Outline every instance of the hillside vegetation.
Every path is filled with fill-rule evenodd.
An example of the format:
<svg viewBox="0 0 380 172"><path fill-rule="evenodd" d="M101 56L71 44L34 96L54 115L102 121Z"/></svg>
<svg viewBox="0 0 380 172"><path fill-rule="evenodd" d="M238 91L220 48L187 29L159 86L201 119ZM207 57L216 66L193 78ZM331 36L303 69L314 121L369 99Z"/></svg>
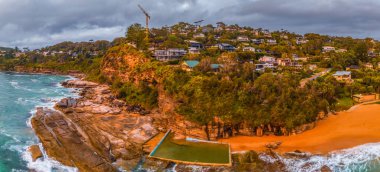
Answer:
<svg viewBox="0 0 380 172"><path fill-rule="evenodd" d="M262 52L245 52L239 49L234 52L223 51L211 47L204 49L198 55L188 54L178 61L161 62L151 58L151 53L148 49L147 42L143 42L145 37L143 28L139 25L132 25L128 30L126 38L118 38L111 42L103 41L80 43L65 42L36 51L27 52L17 57L0 57L0 69L5 70L15 70L20 67L28 69L46 69L68 73L74 70L86 74L88 80L109 84L119 99L123 99L131 106L138 106L151 110L161 110L165 98L170 98L169 104L174 107L169 114L178 114L202 126L208 138L214 137L218 138L238 134L254 134L268 131L278 135L287 135L301 125L315 122L320 115L339 110L345 109L353 103L348 101L355 94L380 93L380 77L377 65L380 59L377 55L379 47L379 43L371 39L358 39L339 37L333 37L315 34L307 34L301 38L309 40L302 45L294 44L299 35L285 31L271 32L271 39L278 39L278 44L274 45L264 44L255 46ZM169 28L152 29L153 36L149 43L160 48L182 48L187 46L187 41L197 32L203 32L190 27L188 24L180 23ZM218 42L223 41L239 46L247 44L231 40L242 34L254 38L264 37L263 30L256 36L250 28L241 28L233 24L229 29L218 32L214 31L206 32L205 37L197 40L206 45L211 45ZM286 67L258 72L255 67L259 58L265 55L272 55L277 58L288 57L294 54L301 56L309 56L301 69ZM300 87L300 81L314 74L307 66L312 64L322 68L331 68L333 72L355 65L360 68L351 71L353 82L347 83L336 80L331 73L309 81L304 87ZM199 65L192 69L185 68L181 62L186 59L196 59L200 61ZM321 52L322 45L328 45L346 49L339 52ZM218 71L212 71L209 65L214 63L220 64L222 68ZM188 30L187 37L182 33ZM372 68L364 67L372 64ZM45 56L41 51L48 52ZM217 41L216 36L221 37Z"/></svg>

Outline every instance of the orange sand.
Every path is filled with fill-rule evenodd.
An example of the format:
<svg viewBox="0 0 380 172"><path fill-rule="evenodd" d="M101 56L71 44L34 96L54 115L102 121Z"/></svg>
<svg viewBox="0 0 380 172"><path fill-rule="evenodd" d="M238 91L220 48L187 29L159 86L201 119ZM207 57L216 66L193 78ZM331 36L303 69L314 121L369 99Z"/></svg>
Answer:
<svg viewBox="0 0 380 172"><path fill-rule="evenodd" d="M336 115L332 115L326 119L318 122L316 128L294 136L271 136L257 137L241 136L219 140L222 142L226 142L231 144L232 151L237 151L252 150L261 151L265 150L264 145L270 142L280 141L283 143L276 151L281 153L294 151L297 150L309 152L317 154L325 154L332 151L350 148L367 143L380 142L380 104L370 104L368 105L358 105L345 112L340 112Z"/></svg>

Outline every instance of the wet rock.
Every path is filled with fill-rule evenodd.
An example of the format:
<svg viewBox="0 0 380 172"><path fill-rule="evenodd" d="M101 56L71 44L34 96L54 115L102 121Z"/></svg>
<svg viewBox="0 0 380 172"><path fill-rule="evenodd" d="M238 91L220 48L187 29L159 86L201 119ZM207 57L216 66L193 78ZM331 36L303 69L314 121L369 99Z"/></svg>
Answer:
<svg viewBox="0 0 380 172"><path fill-rule="evenodd" d="M58 107L63 108L75 107L77 103L76 99L72 98L68 97L70 98L65 98L60 101L56 104Z"/></svg>
<svg viewBox="0 0 380 172"><path fill-rule="evenodd" d="M284 154L285 157L292 158L296 158L298 159L305 158L309 157L309 154L307 153L302 152L298 150L297 150L293 152L288 152Z"/></svg>
<svg viewBox="0 0 380 172"><path fill-rule="evenodd" d="M93 82L78 80L71 80L63 82L62 81L62 85L66 87L84 88L92 88L98 86L99 84Z"/></svg>
<svg viewBox="0 0 380 172"><path fill-rule="evenodd" d="M33 162L35 162L37 159L42 158L43 158L43 155L38 145L33 145L29 147L28 150L30 153L31 153Z"/></svg>
<svg viewBox="0 0 380 172"><path fill-rule="evenodd" d="M115 162L117 165L118 166L124 170L129 171L133 171L140 161L140 158L136 158L138 159L127 160L119 159Z"/></svg>
<svg viewBox="0 0 380 172"><path fill-rule="evenodd" d="M48 155L52 157L60 162L65 165L70 166L75 166L81 171L92 171L96 172L109 171L116 171L116 169L111 163L110 155L107 156L105 153L100 150L96 149L84 142L84 137L81 131L77 130L77 128L71 122L66 120L62 113L57 112L53 110L38 108L36 115L32 118L31 122L36 134L41 141ZM107 147L102 145L98 145L102 147ZM91 143L95 142L93 139Z"/></svg>
<svg viewBox="0 0 380 172"><path fill-rule="evenodd" d="M322 172L332 172L332 171L329 167L325 165L326 166L324 166L319 170Z"/></svg>
<svg viewBox="0 0 380 172"><path fill-rule="evenodd" d="M146 158L143 165L143 168L149 171L165 171L167 166L171 163L167 161L158 160L150 158Z"/></svg>

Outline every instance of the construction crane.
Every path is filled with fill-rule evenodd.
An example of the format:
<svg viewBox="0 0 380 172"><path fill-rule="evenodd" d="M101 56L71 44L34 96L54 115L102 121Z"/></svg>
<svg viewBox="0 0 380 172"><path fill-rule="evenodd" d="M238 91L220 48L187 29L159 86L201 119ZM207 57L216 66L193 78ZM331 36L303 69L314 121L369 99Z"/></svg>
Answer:
<svg viewBox="0 0 380 172"><path fill-rule="evenodd" d="M149 22L151 17L150 16L146 11L141 5L138 5L138 6L142 12L143 12L146 17L146 38L145 38L148 44L149 42Z"/></svg>
<svg viewBox="0 0 380 172"><path fill-rule="evenodd" d="M199 27L200 27L201 23L205 20L200 20L193 23L195 24L195 25Z"/></svg>

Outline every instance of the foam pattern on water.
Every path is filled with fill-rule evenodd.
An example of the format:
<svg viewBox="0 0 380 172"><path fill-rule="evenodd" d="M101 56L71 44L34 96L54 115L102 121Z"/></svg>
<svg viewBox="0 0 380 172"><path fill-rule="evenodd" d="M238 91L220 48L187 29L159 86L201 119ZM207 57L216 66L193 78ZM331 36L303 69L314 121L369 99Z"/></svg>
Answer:
<svg viewBox="0 0 380 172"><path fill-rule="evenodd" d="M31 128L30 120L32 116L36 111L36 107L53 107L56 102L65 97L69 96L74 97L78 97L78 95L72 93L73 89L67 89L58 84L62 81L73 78L63 76L41 75L36 75L17 73L0 73L0 156L0 172L7 171L30 171L27 169L32 169L38 172L74 172L78 169L70 167L67 167L54 160L47 157L46 153L42 148L41 143L40 147L44 155L43 161L40 159L35 162L32 161L31 155L27 150L30 145L39 143L37 138Z"/></svg>
<svg viewBox="0 0 380 172"><path fill-rule="evenodd" d="M269 163L275 163L276 161L280 161L286 165L286 169L291 172L313 172L320 171L322 167L326 166L335 172L376 172L380 171L380 143L371 143L352 148L339 151L332 152L327 155L313 155L309 154L303 158L293 158L283 157L278 155L274 158L270 156L264 154L259 156L261 160L263 160Z"/></svg>

